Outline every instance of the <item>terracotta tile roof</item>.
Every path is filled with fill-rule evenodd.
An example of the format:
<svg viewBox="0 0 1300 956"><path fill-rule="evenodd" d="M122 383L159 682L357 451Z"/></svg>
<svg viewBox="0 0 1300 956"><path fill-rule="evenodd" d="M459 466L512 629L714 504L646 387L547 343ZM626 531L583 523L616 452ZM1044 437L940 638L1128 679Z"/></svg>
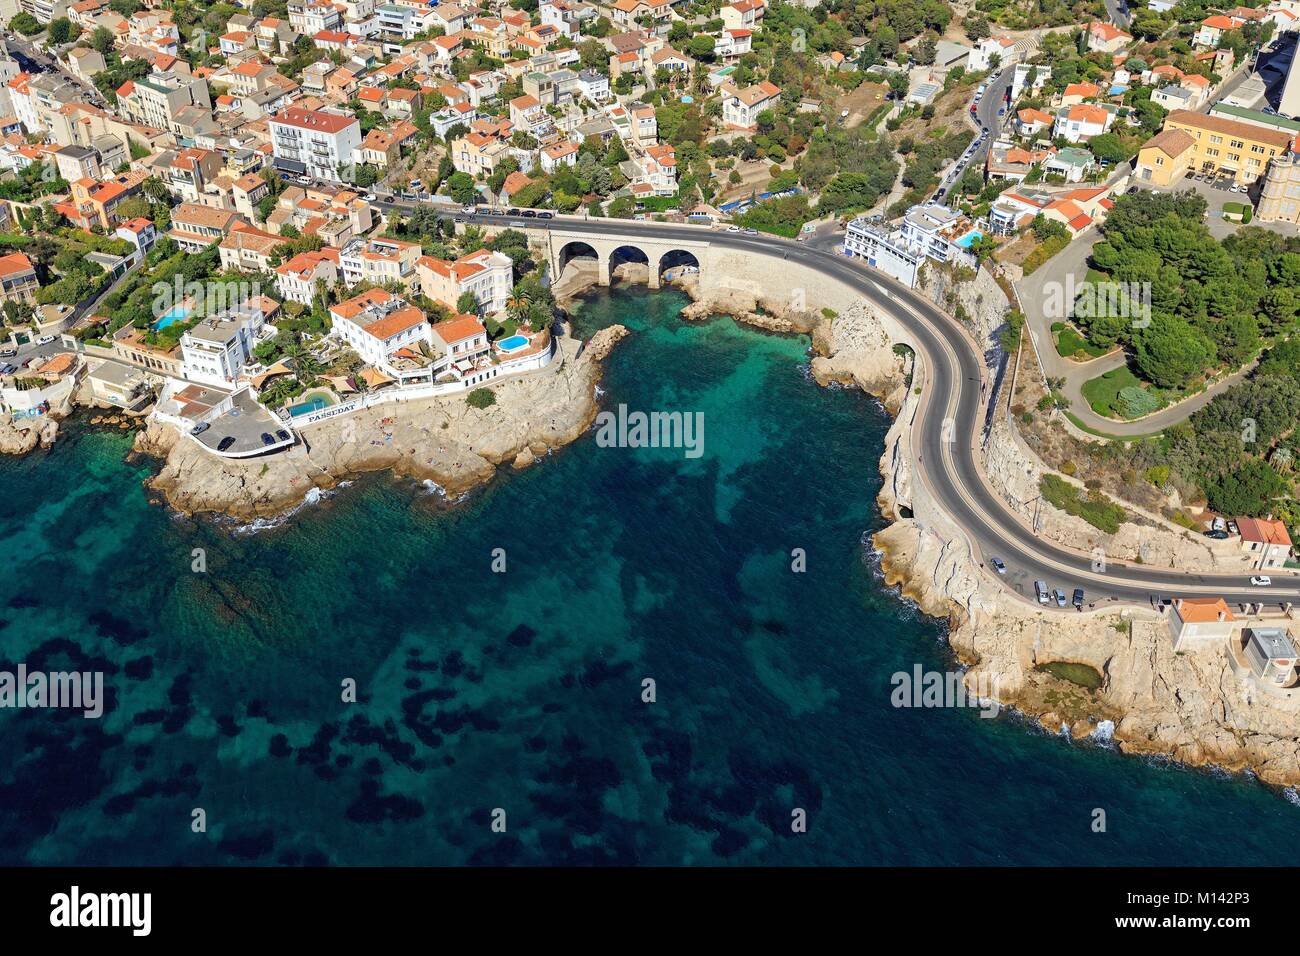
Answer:
<svg viewBox="0 0 1300 956"><path fill-rule="evenodd" d="M1187 623L1205 623L1221 621L1233 621L1234 617L1231 610L1224 599L1220 598L1181 598L1176 600L1175 605L1180 617Z"/></svg>
<svg viewBox="0 0 1300 956"><path fill-rule="evenodd" d="M1271 519L1258 519L1247 517L1240 517L1235 519L1243 541L1262 543L1272 545L1283 545L1290 547L1292 543L1286 528L1282 521Z"/></svg>

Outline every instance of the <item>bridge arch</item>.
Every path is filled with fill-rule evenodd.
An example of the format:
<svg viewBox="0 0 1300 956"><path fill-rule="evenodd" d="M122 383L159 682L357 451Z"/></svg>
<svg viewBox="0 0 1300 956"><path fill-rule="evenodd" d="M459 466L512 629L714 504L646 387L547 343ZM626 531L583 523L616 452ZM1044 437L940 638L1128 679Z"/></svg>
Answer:
<svg viewBox="0 0 1300 956"><path fill-rule="evenodd" d="M562 275L569 263L576 259L590 259L596 261L600 266L602 258L594 246L587 242L580 240L569 240L559 250L556 258L557 271L555 276L556 280Z"/></svg>
<svg viewBox="0 0 1300 956"><path fill-rule="evenodd" d="M597 276L600 286L609 286L613 269L623 263L641 263L647 268L649 286L653 289L660 287L661 276L667 271L679 276L683 269L702 269L708 265L709 235L703 232L699 239L682 237L669 239L651 234L638 234L639 230L633 226L624 231L611 228L613 222L601 219L598 227L585 230L581 226L570 229L562 225L553 226L546 234L548 241L548 258L554 280L558 281L569 264L579 259L596 262L598 271Z"/></svg>
<svg viewBox="0 0 1300 956"><path fill-rule="evenodd" d="M641 265L645 266L648 277L654 270L654 264L650 255L637 245L630 243L625 243L611 250L608 257L608 272L612 280L615 271L618 267L626 264Z"/></svg>
<svg viewBox="0 0 1300 956"><path fill-rule="evenodd" d="M683 275L693 273L698 274L701 268L701 263L697 255L690 250L679 248L674 248L664 252L659 256L655 269L655 274L652 278L652 286L658 286L665 280L669 281L679 278Z"/></svg>

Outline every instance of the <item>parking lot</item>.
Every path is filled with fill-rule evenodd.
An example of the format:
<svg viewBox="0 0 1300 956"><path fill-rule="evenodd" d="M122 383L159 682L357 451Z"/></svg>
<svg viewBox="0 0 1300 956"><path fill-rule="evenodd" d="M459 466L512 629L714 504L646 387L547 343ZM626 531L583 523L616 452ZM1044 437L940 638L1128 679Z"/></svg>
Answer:
<svg viewBox="0 0 1300 956"><path fill-rule="evenodd" d="M1258 183L1251 185L1245 192L1233 192L1219 179L1197 179L1191 174L1178 181L1169 189L1163 190L1137 180L1132 181L1133 185L1157 191L1180 191L1193 190L1206 198L1208 209L1206 221L1207 228L1216 239L1222 239L1241 227L1241 223L1224 219L1221 213L1225 204L1238 203L1248 204L1253 208L1261 187ZM1294 224L1282 222L1263 222L1253 219L1250 224L1282 235L1295 236L1298 231Z"/></svg>
<svg viewBox="0 0 1300 956"><path fill-rule="evenodd" d="M292 430L252 399L248 391L244 389L234 397L232 409L208 420L209 427L194 437L209 450L229 457L245 457L286 447L294 443ZM215 396L194 395L192 400L200 402ZM200 386L188 386L180 395L196 389L207 391ZM273 441L267 444L262 435L269 435ZM228 438L233 438L232 442L224 442Z"/></svg>

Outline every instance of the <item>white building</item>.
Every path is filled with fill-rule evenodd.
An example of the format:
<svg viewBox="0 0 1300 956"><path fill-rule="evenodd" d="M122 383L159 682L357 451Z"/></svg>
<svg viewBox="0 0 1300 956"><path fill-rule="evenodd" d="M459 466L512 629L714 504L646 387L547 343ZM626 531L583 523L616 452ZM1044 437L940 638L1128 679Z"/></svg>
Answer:
<svg viewBox="0 0 1300 956"><path fill-rule="evenodd" d="M756 128L758 114L775 106L782 90L767 80L741 90L725 83L720 92L722 97L724 122L733 127L745 130L752 130Z"/></svg>
<svg viewBox="0 0 1300 956"><path fill-rule="evenodd" d="M1016 41L1007 36L991 36L978 41L968 58L968 69L973 72L982 72L992 69L995 56L1001 67L1008 67L1018 59Z"/></svg>
<svg viewBox="0 0 1300 956"><path fill-rule="evenodd" d="M416 279L415 262L421 255L421 248L419 244L377 237L354 239L345 246L340 255L340 267L345 284L351 286L363 281L379 284L394 282L399 283L409 288Z"/></svg>
<svg viewBox="0 0 1300 956"><path fill-rule="evenodd" d="M252 359L252 352L264 323L264 314L258 308L242 308L205 319L181 336L182 373L185 378L210 385L224 386L234 384L244 366Z"/></svg>
<svg viewBox="0 0 1300 956"><path fill-rule="evenodd" d="M1296 668L1300 661L1287 631L1278 627L1254 627L1246 629L1245 655L1253 673L1263 683L1280 687L1290 684Z"/></svg>
<svg viewBox="0 0 1300 956"><path fill-rule="evenodd" d="M867 259L868 263L910 286L914 285L917 272L926 258L942 263L951 263L974 268L976 261L968 246L981 234L974 223L961 213L935 202L912 207L905 216L900 227L891 231L884 224L858 218L849 224L844 245L846 254Z"/></svg>
<svg viewBox="0 0 1300 956"><path fill-rule="evenodd" d="M322 282L329 289L338 281L340 255L337 249L323 248L317 251L306 251L296 255L276 268L275 287L285 299L309 306Z"/></svg>
<svg viewBox="0 0 1300 956"><path fill-rule="evenodd" d="M284 170L328 181L342 182L341 170L351 163L355 151L361 144L360 124L353 116L329 112L290 107L268 119L276 165Z"/></svg>
<svg viewBox="0 0 1300 956"><path fill-rule="evenodd" d="M1085 103L1081 103L1070 106L1062 107L1056 114L1052 132L1053 138L1063 138L1072 143L1084 142L1109 130L1115 115L1114 108Z"/></svg>
<svg viewBox="0 0 1300 956"><path fill-rule="evenodd" d="M419 349L420 344L431 347L433 343L430 326L423 312L403 299L377 287L331 307L332 333L348 343L362 360L371 365L382 368L388 368L392 354L403 348Z"/></svg>

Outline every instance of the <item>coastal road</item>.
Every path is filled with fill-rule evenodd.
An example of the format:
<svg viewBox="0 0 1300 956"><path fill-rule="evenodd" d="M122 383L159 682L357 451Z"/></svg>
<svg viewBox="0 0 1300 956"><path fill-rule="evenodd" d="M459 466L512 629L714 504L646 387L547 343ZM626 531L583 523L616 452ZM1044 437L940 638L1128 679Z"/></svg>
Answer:
<svg viewBox="0 0 1300 956"><path fill-rule="evenodd" d="M998 110L1005 106L1014 71L1009 65L995 75L984 92L978 105L974 120L979 129L972 143L977 145L975 151L959 161L944 176L940 188L945 191L963 175L966 168L977 168L983 165L988 151L1008 119L1008 114L998 116Z"/></svg>
<svg viewBox="0 0 1300 956"><path fill-rule="evenodd" d="M1252 587L1248 574L1211 574L1108 562L1106 572L1094 571L1092 556L1045 540L1006 507L984 478L977 447L983 425L986 367L981 349L961 325L920 294L852 259L785 239L722 232L696 226L618 220L565 217L548 220L460 214L456 207L439 206L439 211L479 225L511 226L542 230L554 228L596 236L637 236L661 240L690 239L773 259L773 269L780 269L781 260L797 263L852 288L877 309L894 317L911 335L925 367L925 384L913 431L916 471L935 501L941 502L985 565L994 555L1006 562L1010 573L1004 578L990 575L1031 600L1034 580L1044 580L1052 588L1084 587L1087 603L1122 601L1145 605L1179 596L1220 596L1235 604L1300 602L1300 578L1273 570L1271 587ZM409 212L415 203L380 201L379 208Z"/></svg>
<svg viewBox="0 0 1300 956"><path fill-rule="evenodd" d="M1108 15L1113 23L1120 28L1127 31L1129 29L1130 15L1127 4L1124 0L1104 0L1105 5Z"/></svg>

